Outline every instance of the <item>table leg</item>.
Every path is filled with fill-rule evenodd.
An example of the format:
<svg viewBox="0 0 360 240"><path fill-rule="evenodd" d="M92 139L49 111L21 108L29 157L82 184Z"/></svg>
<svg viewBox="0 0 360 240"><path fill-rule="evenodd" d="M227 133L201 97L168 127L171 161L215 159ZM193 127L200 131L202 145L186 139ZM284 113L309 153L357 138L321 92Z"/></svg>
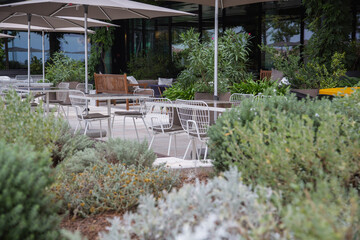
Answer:
<svg viewBox="0 0 360 240"><path fill-rule="evenodd" d="M197 149L196 148L196 139L194 138L192 142L192 149L193 147L192 152L192 160L196 160Z"/></svg>
<svg viewBox="0 0 360 240"><path fill-rule="evenodd" d="M108 138L112 138L112 134L111 123L111 117L109 117L108 122ZM108 113L108 115L111 116L111 101L109 98L107 101Z"/></svg>
<svg viewBox="0 0 360 240"><path fill-rule="evenodd" d="M48 116L49 113L49 92L46 92L46 105L47 109L46 110Z"/></svg>

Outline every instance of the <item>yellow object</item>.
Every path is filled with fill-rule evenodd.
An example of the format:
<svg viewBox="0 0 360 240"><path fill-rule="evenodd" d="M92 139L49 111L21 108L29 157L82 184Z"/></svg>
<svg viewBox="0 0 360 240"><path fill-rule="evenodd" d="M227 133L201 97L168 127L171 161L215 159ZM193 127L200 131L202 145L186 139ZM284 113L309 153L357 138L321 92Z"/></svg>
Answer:
<svg viewBox="0 0 360 240"><path fill-rule="evenodd" d="M355 90L360 90L360 87L348 87L346 88L335 88L321 89L319 90L319 94L326 95L343 96L347 95L351 95L354 91Z"/></svg>

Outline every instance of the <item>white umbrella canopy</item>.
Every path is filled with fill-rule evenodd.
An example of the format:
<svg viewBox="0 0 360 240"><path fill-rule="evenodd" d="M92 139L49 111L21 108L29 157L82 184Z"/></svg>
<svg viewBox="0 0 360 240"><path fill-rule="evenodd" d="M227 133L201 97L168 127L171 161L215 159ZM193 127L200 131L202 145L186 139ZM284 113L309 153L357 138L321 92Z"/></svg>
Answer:
<svg viewBox="0 0 360 240"><path fill-rule="evenodd" d="M14 36L6 34L0 33L0 38L14 38Z"/></svg>
<svg viewBox="0 0 360 240"><path fill-rule="evenodd" d="M84 18L76 17L57 17L43 16L35 14L31 14L15 12L12 13L0 11L0 23L28 24L28 84L30 87L30 31L31 25L34 26L44 28L44 32L49 28L57 31L63 28L71 28L84 27L87 23L87 26L91 27L112 26L118 27L116 25L96 20L92 19L87 19L86 24ZM85 29L82 30L85 32ZM84 34L87 35L87 32ZM44 42L44 35L43 40Z"/></svg>
<svg viewBox="0 0 360 240"><path fill-rule="evenodd" d="M217 79L218 71L218 9L220 8L224 8L234 6L244 5L257 3L264 2L279 1L277 0L167 0L170 1L182 2L191 3L211 6L215 7L215 31L214 44L215 48L214 51L214 100L218 100L218 77Z"/></svg>
<svg viewBox="0 0 360 240"><path fill-rule="evenodd" d="M189 15L193 15L193 14L142 3L126 0L46 0L29 0L26 1L3 5L0 6L0 11L15 12L21 12L31 14L37 14L47 16L70 16L79 17L84 16L85 20L85 29L87 29L87 18L89 17L98 19L113 20L120 19L143 18L167 17L172 16ZM88 58L87 60L88 53L87 44L85 44L85 92L88 92L87 85L88 87ZM87 32L85 32L85 42L87 42Z"/></svg>
<svg viewBox="0 0 360 240"><path fill-rule="evenodd" d="M265 0L261 1L257 0L218 0L217 6L220 8L225 8L234 6L251 4L255 3L264 2L270 2L275 0ZM203 5L211 6L215 7L216 4L215 0L166 0L169 1L176 1L189 3L193 3Z"/></svg>
<svg viewBox="0 0 360 240"><path fill-rule="evenodd" d="M44 32L57 32L76 33L83 34L85 30L85 29L80 27L64 28L48 28L33 26L31 26L31 31L35 31L42 32L42 64L43 80L44 83L45 79L45 41ZM3 30L27 31L28 31L28 25L22 24L2 23L0 23L0 29ZM96 33L93 31L88 29L88 33L92 34ZM104 26L108 23L103 22Z"/></svg>
<svg viewBox="0 0 360 240"><path fill-rule="evenodd" d="M79 27L83 28L85 24L83 17L66 17L68 16L63 17L61 16L57 17L43 16L35 14L31 14L31 25L34 26L39 27L56 29L60 28ZM16 12L17 13L0 12L0 23L28 24L28 16L26 13L22 13ZM112 26L119 27L116 25L93 19L88 19L88 27L95 27Z"/></svg>

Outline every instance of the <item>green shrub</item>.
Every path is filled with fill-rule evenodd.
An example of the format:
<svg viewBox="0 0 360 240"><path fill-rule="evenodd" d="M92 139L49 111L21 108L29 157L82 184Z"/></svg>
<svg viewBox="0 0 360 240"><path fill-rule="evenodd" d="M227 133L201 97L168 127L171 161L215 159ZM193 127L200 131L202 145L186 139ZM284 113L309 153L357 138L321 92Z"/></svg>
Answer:
<svg viewBox="0 0 360 240"><path fill-rule="evenodd" d="M206 184L198 181L194 184L188 184L179 189L166 194L160 201L156 201L156 197L148 195L140 197L140 204L137 212L124 214L122 219L116 218L109 220L112 224L108 232L103 232L99 235L101 240L112 239L193 239L199 240L212 239L286 239L281 236L278 217L279 215L275 204L280 196L270 189L258 187L253 188L245 185L241 180L241 175L235 168L230 171L224 173L224 176L209 180Z"/></svg>
<svg viewBox="0 0 360 240"><path fill-rule="evenodd" d="M167 98L171 100L181 99L186 100L193 100L195 95L195 90L193 86L191 85L187 87L184 87L180 84L176 83L171 87L166 89L163 93L163 95Z"/></svg>
<svg viewBox="0 0 360 240"><path fill-rule="evenodd" d="M46 78L56 86L59 82L65 82L63 81L71 82L69 81L83 82L85 78L85 67L83 62L76 60L70 58L70 57L66 56L64 52L55 52L51 60L52 63L48 64L46 68Z"/></svg>
<svg viewBox="0 0 360 240"><path fill-rule="evenodd" d="M13 240L20 239L56 239L58 236L58 224L60 220L57 211L58 207L54 203L54 198L45 191L52 182L50 176L50 160L49 155L46 151L42 152L35 152L33 148L23 143L7 144L3 141L0 141L0 234L0 239L9 239Z"/></svg>
<svg viewBox="0 0 360 240"><path fill-rule="evenodd" d="M61 119L55 118L53 114L44 117L44 110L39 106L36 111L32 110L29 103L31 100L30 98L22 100L15 92L9 92L5 97L4 101L0 100L0 138L10 143L28 143L35 146L35 150L40 151L47 149L51 151L54 147L54 144L60 136L60 130L63 123Z"/></svg>
<svg viewBox="0 0 360 240"><path fill-rule="evenodd" d="M52 191L56 194L57 198L63 202L62 209L64 211L68 210L76 216L78 215L83 216L100 213L106 211L114 211L121 212L132 209L137 206L140 195L145 194L153 194L156 198L160 198L164 191L170 191L178 182L178 176L174 172L168 171L161 167L153 168L140 168L133 165L129 167L118 163L114 164L103 161L99 161L96 165L92 165L84 169L84 171L76 174L74 173L61 172L58 176L56 183L52 187ZM78 152L78 157L83 152ZM76 166L80 166L77 161ZM84 151L83 154L89 154Z"/></svg>
<svg viewBox="0 0 360 240"><path fill-rule="evenodd" d="M152 150L148 150L148 145L145 141L139 144L137 141L132 141L124 140L120 138L110 139L106 142L100 142L95 145L97 150L108 162L115 163L125 164L127 166L133 165L138 166L147 167L151 167L156 158L156 154Z"/></svg>
<svg viewBox="0 0 360 240"><path fill-rule="evenodd" d="M283 223L289 233L296 239L332 239L336 240L349 239L359 239L359 226L360 222L359 215L359 197L357 192L353 191L347 192L338 182L336 178L318 182L316 188L310 187L309 191L300 192L291 203L285 206L283 216Z"/></svg>
<svg viewBox="0 0 360 240"><path fill-rule="evenodd" d="M259 184L279 189L288 197L299 187L303 187L309 183L315 184L316 182L329 176L336 176L343 186L359 188L360 180L356 177L359 173L360 167L358 163L360 159L360 136L358 126L354 120L347 116L345 110L337 110L336 105L327 100L321 101L298 101L293 97L273 97L253 102L247 100L243 101L241 107L230 111L223 114L209 131L210 140L209 145L210 158L214 159L214 166L218 171L222 171L235 164L242 173L246 183Z"/></svg>
<svg viewBox="0 0 360 240"><path fill-rule="evenodd" d="M86 149L78 151L62 162L58 167L58 171L64 171L68 174L75 173L79 173L83 172L86 168L91 166L94 165L100 164L105 162L104 160L97 150L93 148L86 148Z"/></svg>
<svg viewBox="0 0 360 240"><path fill-rule="evenodd" d="M87 148L93 147L95 144L94 140L93 140L87 136L82 134L74 133L68 123L63 123L60 130L60 134L59 138L55 141L54 145L55 145L54 149L52 153L53 165L55 166L66 158L71 157L78 151L81 151Z"/></svg>
<svg viewBox="0 0 360 240"><path fill-rule="evenodd" d="M272 89L276 91L276 95L285 95L288 91L289 87L287 86L279 86L277 82L275 81L268 80L258 81L254 81L251 76L250 78L246 79L242 82L238 83L234 83L230 88L231 93L235 93L250 94L256 95L264 93L267 90Z"/></svg>
<svg viewBox="0 0 360 240"><path fill-rule="evenodd" d="M41 59L39 59L35 56L34 55L31 59L31 63L30 67L31 71L31 74L42 74L42 63Z"/></svg>

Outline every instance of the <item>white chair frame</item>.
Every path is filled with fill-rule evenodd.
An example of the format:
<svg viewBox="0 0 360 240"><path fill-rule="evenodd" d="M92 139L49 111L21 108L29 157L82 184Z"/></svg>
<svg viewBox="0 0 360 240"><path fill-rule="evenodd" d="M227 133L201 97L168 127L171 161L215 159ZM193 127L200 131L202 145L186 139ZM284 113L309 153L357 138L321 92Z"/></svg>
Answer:
<svg viewBox="0 0 360 240"><path fill-rule="evenodd" d="M204 101L182 100L176 100L177 110L182 127L188 135L190 139L189 143L186 149L183 159L185 159L186 156L191 144L196 144L196 140L200 141L201 144L200 151L196 150L198 156L198 160L200 160L201 149L203 144L205 144L205 149L204 160L206 160L208 149L207 143L209 138L207 136L207 131L210 125L210 113L208 105Z"/></svg>

